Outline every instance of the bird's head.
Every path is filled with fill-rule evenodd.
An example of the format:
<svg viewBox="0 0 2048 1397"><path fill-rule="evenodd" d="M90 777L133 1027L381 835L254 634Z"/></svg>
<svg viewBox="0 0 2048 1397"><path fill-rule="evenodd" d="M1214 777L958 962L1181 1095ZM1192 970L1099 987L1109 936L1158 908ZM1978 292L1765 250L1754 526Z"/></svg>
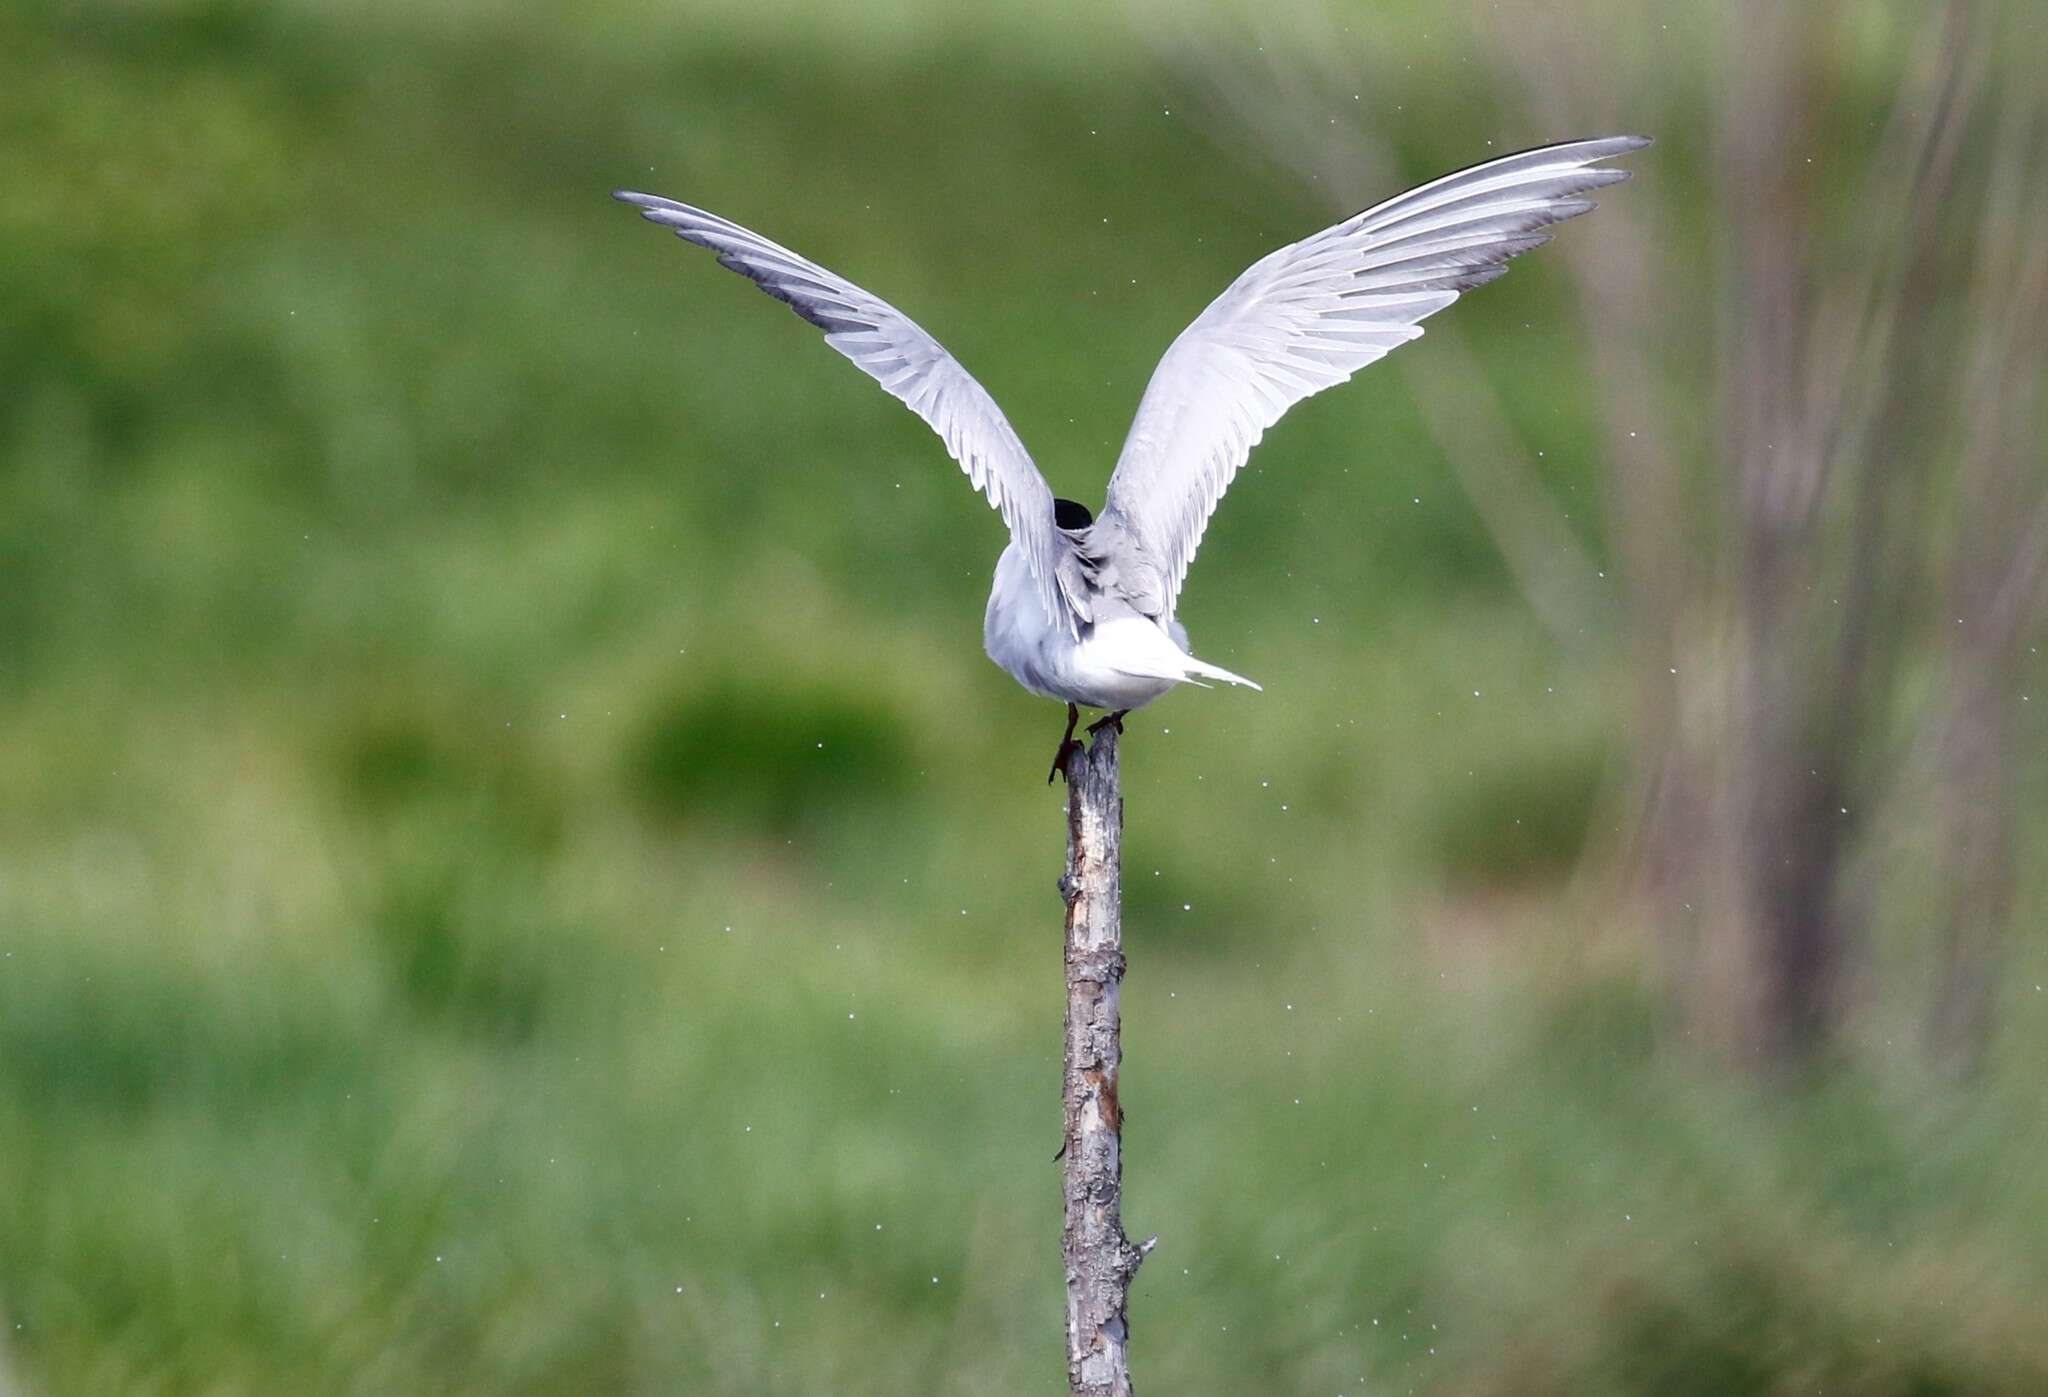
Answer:
<svg viewBox="0 0 2048 1397"><path fill-rule="evenodd" d="M1061 530L1072 533L1085 530L1093 524L1093 513L1086 507L1078 502L1062 498L1055 498L1055 523Z"/></svg>

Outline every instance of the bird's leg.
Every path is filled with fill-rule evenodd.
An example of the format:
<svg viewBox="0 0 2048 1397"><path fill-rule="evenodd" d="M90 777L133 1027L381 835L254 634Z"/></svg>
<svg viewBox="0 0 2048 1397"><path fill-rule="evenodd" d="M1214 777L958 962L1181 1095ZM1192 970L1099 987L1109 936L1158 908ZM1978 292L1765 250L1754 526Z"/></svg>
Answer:
<svg viewBox="0 0 2048 1397"><path fill-rule="evenodd" d="M1113 727L1120 736L1124 731L1122 720L1130 710L1123 709L1113 711L1090 725L1088 731L1090 736L1097 735L1104 727Z"/></svg>
<svg viewBox="0 0 2048 1397"><path fill-rule="evenodd" d="M1069 702L1067 725L1048 776L1048 785L1063 773L1068 759L1083 745L1074 740L1073 734L1079 718L1078 706Z"/></svg>

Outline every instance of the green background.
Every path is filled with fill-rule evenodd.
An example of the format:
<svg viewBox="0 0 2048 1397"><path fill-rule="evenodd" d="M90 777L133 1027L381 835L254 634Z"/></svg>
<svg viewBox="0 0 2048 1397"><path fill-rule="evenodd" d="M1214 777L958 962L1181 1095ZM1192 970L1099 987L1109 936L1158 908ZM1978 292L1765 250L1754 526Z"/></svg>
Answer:
<svg viewBox="0 0 2048 1397"><path fill-rule="evenodd" d="M980 614L1002 533L924 427L779 308L605 197L625 185L702 203L805 252L905 308L984 380L1059 492L1095 502L1151 365L1180 326L1254 258L1404 184L1554 137L1514 103L1468 34L1419 3L1361 10L1351 28L1374 76L1349 112L1399 156L1386 187L1317 191L1228 140L1143 31L1207 19L1047 5L25 3L0 14L0 1387L54 1393L1061 1392L1058 1209L1061 800L1042 778L1062 718L980 655ZM1176 693L1134 718L1127 741L1126 1221L1158 1241L1132 1305L1138 1388L1151 1393L2035 1393L2048 1389L2048 1174L2038 1069L2048 1036L2039 939L2015 942L1997 1047L1967 1084L1929 1074L1880 1014L1853 1053L1794 1084L1732 1072L1690 1049L1658 986L1654 934L1604 893L1627 844L1628 656L1616 635L1564 647L1533 618L1394 371L1383 365L1274 429L1214 520L1183 602L1196 651L1266 689ZM1554 247L1450 312L1598 568L1608 548L1581 311ZM1630 48L1656 145L1608 196L1669 214L1683 338L1712 313L1714 253L1701 213L1714 88L1699 7ZM1876 6L1843 30L1833 133L1866 150L1907 36ZM2027 809L2043 808L2037 702L2023 713Z"/></svg>

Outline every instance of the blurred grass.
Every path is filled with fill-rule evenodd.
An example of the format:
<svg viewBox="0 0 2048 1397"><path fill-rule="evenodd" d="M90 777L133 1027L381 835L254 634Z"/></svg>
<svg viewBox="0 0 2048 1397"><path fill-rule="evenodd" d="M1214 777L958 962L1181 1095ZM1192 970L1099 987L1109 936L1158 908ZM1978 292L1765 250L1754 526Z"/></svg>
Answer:
<svg viewBox="0 0 2048 1397"><path fill-rule="evenodd" d="M1092 499L1157 352L1243 264L1318 223L1318 202L1217 153L1093 8L699 9L28 3L0 14L0 971L0 1331L24 1383L48 1393L1058 1391L1056 794L1038 783L1058 718L980 658L977 622L1000 533L919 425L772 307L603 199L624 184L700 199L818 256L906 307L986 379L1061 491ZM1674 1043L1643 969L1652 929L1620 923L1579 854L1627 844L1604 802L1624 677L1603 648L1564 655L1529 618L1392 375L1369 374L1275 429L1209 536L1186 603L1199 648L1269 692L1175 696L1131 724L1127 1106L1131 1225L1164 1238L1138 1284L1136 1351L1147 1390L1933 1394L2048 1391L2048 1201L2034 1065L2048 1046L2039 949L2021 946L1998 1060L1966 1091L1920 1077L1908 1044L1808 1082L1725 1081ZM1592 495L1592 434L1562 275L1538 258L1457 312L1559 490ZM1376 20L1418 55L1403 91L1371 96L1418 178L1544 133L1502 127L1464 54L1415 5ZM1683 201L1699 146L1680 132L1628 196ZM1697 112L1697 75L1674 40L1670 104Z"/></svg>

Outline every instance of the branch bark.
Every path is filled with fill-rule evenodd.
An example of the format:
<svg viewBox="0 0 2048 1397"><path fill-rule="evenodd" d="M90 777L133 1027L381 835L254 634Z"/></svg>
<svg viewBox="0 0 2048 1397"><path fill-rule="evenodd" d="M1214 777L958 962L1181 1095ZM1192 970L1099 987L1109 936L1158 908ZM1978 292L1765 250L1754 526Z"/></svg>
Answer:
<svg viewBox="0 0 2048 1397"><path fill-rule="evenodd" d="M1126 964L1121 950L1120 879L1122 813L1116 728L1103 727L1092 746L1068 758L1068 845L1066 871L1060 885L1066 906L1063 1190L1064 1202L1063 1254L1066 1284L1068 1375L1074 1397L1130 1397L1127 1308L1130 1285L1151 1242L1133 1245L1121 1226L1120 983Z"/></svg>

